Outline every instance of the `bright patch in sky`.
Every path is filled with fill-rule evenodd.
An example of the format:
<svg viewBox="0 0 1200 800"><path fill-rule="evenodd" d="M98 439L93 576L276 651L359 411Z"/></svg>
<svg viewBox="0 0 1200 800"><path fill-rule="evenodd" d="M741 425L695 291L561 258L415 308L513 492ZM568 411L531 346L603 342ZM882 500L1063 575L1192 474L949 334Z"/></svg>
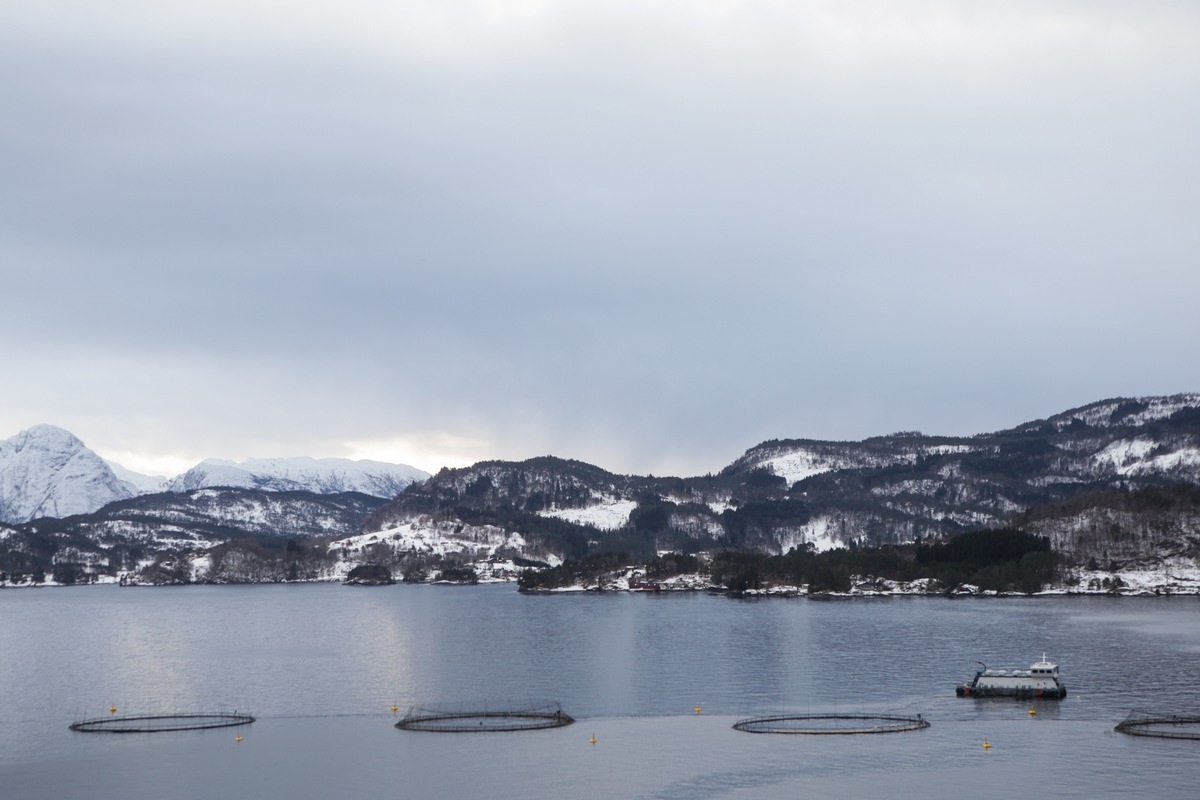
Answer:
<svg viewBox="0 0 1200 800"><path fill-rule="evenodd" d="M136 473L153 476L173 477L186 471L197 464L202 458L189 459L185 456L167 454L163 455L149 455L137 452L103 451L96 449L97 454L108 461L113 462Z"/></svg>
<svg viewBox="0 0 1200 800"><path fill-rule="evenodd" d="M393 437L387 439L356 441L346 443L348 453L345 457L357 460L370 460L411 465L433 474L443 467L455 468L469 466L488 457L489 450L486 442L445 434L431 434Z"/></svg>

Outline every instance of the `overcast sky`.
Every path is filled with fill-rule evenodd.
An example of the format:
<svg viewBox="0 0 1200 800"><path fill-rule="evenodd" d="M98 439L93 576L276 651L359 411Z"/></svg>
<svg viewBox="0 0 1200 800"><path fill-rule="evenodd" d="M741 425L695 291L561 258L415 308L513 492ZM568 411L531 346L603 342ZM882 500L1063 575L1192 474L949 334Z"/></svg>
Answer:
<svg viewBox="0 0 1200 800"><path fill-rule="evenodd" d="M205 457L333 456L397 461L425 469L554 454L624 473L703 475L767 438L857 439L902 430L958 435L998 430L1103 398L1200 390L1200 3L724 0L416 0L104 2L4 0L0 4L0 440L39 422L67 427L98 453L139 471L173 475Z"/></svg>

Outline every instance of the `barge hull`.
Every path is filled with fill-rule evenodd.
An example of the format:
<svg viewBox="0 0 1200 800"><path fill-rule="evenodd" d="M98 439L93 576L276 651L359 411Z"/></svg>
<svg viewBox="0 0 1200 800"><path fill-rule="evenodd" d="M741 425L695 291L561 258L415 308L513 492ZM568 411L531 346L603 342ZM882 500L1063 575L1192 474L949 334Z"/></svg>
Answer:
<svg viewBox="0 0 1200 800"><path fill-rule="evenodd" d="M1044 689L1025 687L975 687L968 685L961 685L956 688L956 695L960 697L977 697L981 698L1008 697L1018 699L1043 699L1060 700L1065 698L1067 694L1066 686Z"/></svg>

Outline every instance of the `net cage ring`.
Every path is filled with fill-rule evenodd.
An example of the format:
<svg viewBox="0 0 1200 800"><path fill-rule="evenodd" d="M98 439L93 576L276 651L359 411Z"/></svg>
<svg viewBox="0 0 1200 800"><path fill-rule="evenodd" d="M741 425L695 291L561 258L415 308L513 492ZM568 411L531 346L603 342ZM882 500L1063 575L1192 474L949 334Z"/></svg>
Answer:
<svg viewBox="0 0 1200 800"><path fill-rule="evenodd" d="M493 708L423 709L414 707L394 726L399 729L412 731L465 733L470 732L499 732L541 730L564 727L575 722L574 718L566 714L557 703L535 707L499 709Z"/></svg>
<svg viewBox="0 0 1200 800"><path fill-rule="evenodd" d="M214 729L246 725L254 722L255 718L248 714L234 712L232 713L185 713L142 715L119 715L83 720L72 723L68 728L73 731L91 733L151 733Z"/></svg>
<svg viewBox="0 0 1200 800"><path fill-rule="evenodd" d="M883 714L835 714L800 714L761 716L739 720L732 726L735 730L759 734L826 735L844 735L890 733L912 731L928 728L931 724L920 714L910 716Z"/></svg>
<svg viewBox="0 0 1200 800"><path fill-rule="evenodd" d="M1200 714L1156 714L1140 712L1133 712L1124 720L1116 725L1114 730L1127 735L1154 738L1189 740L1200 740Z"/></svg>

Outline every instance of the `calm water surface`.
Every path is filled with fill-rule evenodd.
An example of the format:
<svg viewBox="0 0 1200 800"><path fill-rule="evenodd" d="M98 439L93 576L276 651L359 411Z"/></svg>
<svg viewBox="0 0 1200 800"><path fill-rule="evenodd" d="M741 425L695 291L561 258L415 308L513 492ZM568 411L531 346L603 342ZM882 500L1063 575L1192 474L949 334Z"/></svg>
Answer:
<svg viewBox="0 0 1200 800"><path fill-rule="evenodd" d="M1200 713L1200 601L1194 598L1134 599L1076 598L957 600L906 598L828 602L797 600L737 601L697 594L521 596L512 586L355 588L321 584L289 586L142 588L92 587L0 591L0 798L446 797L451 798L688 798L1121 796L1196 797L1200 743L1131 738L1111 730L1132 708ZM395 730L391 706L515 704L555 700L580 721L567 728L511 734L423 734ZM761 713L923 713L933 727L916 733L846 737L756 736L731 730L736 719ZM957 699L952 686L973 674L976 659L1001 667L1026 667L1044 652L1060 664L1071 695L1059 704ZM110 704L123 713L249 710L259 721L241 729L163 734L87 735L67 730L72 720L105 715Z"/></svg>

